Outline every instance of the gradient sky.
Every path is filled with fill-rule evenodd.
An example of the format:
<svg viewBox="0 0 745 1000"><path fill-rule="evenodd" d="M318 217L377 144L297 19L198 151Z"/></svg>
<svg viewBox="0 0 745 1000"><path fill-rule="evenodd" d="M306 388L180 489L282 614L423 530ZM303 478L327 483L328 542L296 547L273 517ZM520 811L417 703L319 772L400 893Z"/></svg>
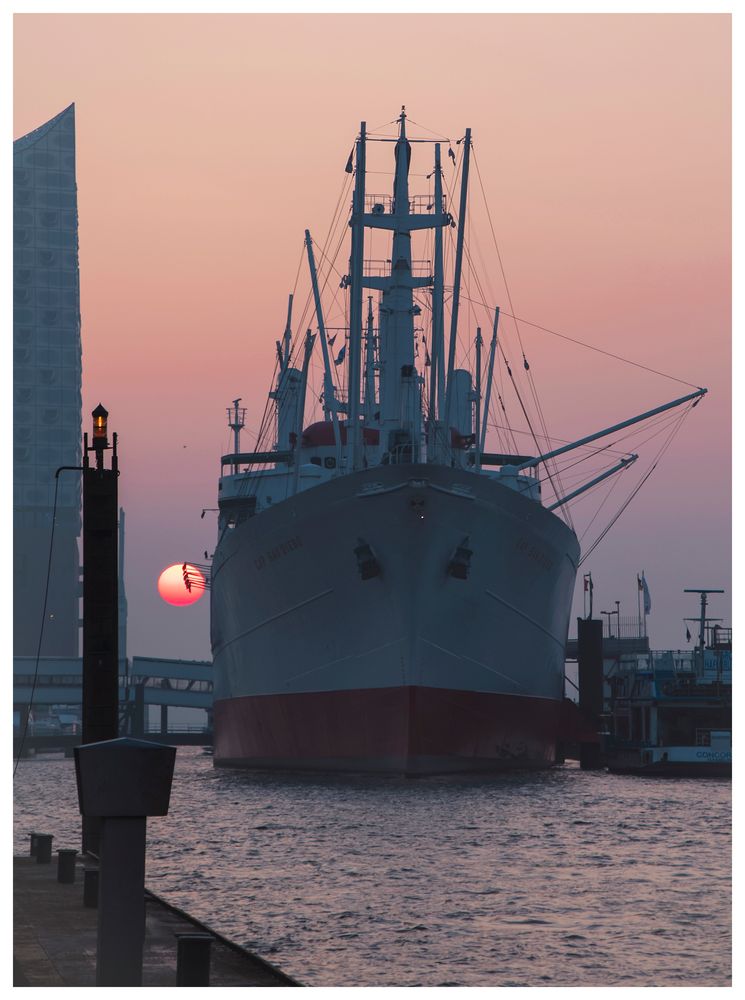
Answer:
<svg viewBox="0 0 745 1000"><path fill-rule="evenodd" d="M127 515L126 582L129 607L129 655L209 657L208 599L186 609L167 606L157 595L158 573L172 562L199 561L215 542L215 514L199 519L202 507L215 507L219 457L229 447L224 408L238 395L248 408L247 428L258 427L307 226L321 238L328 228L360 120L373 127L394 119L403 103L413 120L455 141L469 125L517 315L710 390L635 501L579 573L577 612L582 610L581 571L593 571L597 611L621 602L621 615L636 613L636 572L645 569L654 607L648 623L653 647L685 646L683 618L697 611L683 587L725 587L726 598L713 598L711 614L730 618L731 120L730 16L726 15L70 15L24 14L15 16L14 138L23 135L75 102L77 128L84 419L101 400L120 442L120 496ZM520 328L551 435L570 440L685 393L687 387L575 347L525 326ZM509 306L500 275L489 272L495 302ZM462 309L465 330L472 336L478 316ZM478 244L488 251L489 229L481 228Z"/></svg>

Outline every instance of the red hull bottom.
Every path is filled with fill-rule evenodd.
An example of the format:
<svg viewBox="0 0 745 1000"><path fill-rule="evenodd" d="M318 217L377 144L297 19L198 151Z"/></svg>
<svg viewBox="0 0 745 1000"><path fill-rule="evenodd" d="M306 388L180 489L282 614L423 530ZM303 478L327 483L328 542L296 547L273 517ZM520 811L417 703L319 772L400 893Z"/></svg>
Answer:
<svg viewBox="0 0 745 1000"><path fill-rule="evenodd" d="M417 774L545 768L555 763L562 702L546 699L411 686L405 687L279 695L247 696L214 702L214 761L217 765L267 769L336 770Z"/></svg>

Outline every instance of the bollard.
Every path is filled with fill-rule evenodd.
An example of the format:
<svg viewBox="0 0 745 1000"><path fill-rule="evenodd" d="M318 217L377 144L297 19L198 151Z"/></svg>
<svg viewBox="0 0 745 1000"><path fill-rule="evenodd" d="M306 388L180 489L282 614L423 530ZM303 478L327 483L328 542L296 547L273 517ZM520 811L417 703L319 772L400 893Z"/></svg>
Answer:
<svg viewBox="0 0 745 1000"><path fill-rule="evenodd" d="M68 884L73 884L75 880L76 863L77 851L73 849L58 849L58 865L57 878L58 882Z"/></svg>
<svg viewBox="0 0 745 1000"><path fill-rule="evenodd" d="M38 864L42 864L51 863L52 845L53 835L41 834L36 834L35 847L36 845L36 860Z"/></svg>
<svg viewBox="0 0 745 1000"><path fill-rule="evenodd" d="M194 987L209 986L210 976L210 964L212 935L205 933L196 933L192 932L177 934L177 986Z"/></svg>
<svg viewBox="0 0 745 1000"><path fill-rule="evenodd" d="M100 819L100 872L98 898L98 926L96 956L96 986L141 986L143 949L145 932L145 861L147 816L167 816L176 752L175 748L129 738L121 738L75 747L76 773L80 811L85 821L91 818Z"/></svg>
<svg viewBox="0 0 745 1000"><path fill-rule="evenodd" d="M99 872L98 868L86 867L84 870L84 877L83 900L84 906L90 908L97 908L98 904L98 896Z"/></svg>

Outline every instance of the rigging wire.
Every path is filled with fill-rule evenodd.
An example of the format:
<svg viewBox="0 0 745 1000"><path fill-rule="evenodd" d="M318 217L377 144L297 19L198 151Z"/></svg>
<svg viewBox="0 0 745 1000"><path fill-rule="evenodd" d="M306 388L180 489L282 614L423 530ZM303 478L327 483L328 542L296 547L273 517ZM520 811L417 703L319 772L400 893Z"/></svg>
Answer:
<svg viewBox="0 0 745 1000"><path fill-rule="evenodd" d="M654 471L693 408L693 402L684 411L670 430L651 466L623 503L616 514L579 560L578 567L585 561L605 537L634 499Z"/></svg>
<svg viewBox="0 0 745 1000"><path fill-rule="evenodd" d="M500 314L516 320L521 323L564 340L632 366L692 388L703 388L698 385L614 353L554 330L521 317L514 316L506 311L501 309ZM479 304L488 309L495 308L484 301Z"/></svg>
<svg viewBox="0 0 745 1000"><path fill-rule="evenodd" d="M515 326L521 351L524 368L539 420L544 436L548 437L548 430L535 383L525 352L519 325L516 318L510 290L490 211L478 163L477 154L473 149L474 162L494 244L511 312L511 317ZM556 462L551 459L559 487L563 491L561 480ZM570 512L566 510L566 518L572 528L574 527ZM559 499L560 495L552 482Z"/></svg>
<svg viewBox="0 0 745 1000"><path fill-rule="evenodd" d="M450 144L451 142L450 138L445 136L426 127L418 123L412 119L407 115L406 122L414 125L419 128L420 128L434 136L447 142Z"/></svg>

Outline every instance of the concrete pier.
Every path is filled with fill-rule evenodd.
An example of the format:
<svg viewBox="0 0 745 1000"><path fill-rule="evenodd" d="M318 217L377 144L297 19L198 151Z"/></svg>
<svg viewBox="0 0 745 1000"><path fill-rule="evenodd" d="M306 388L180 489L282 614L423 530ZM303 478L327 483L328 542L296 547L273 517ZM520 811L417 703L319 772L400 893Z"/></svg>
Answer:
<svg viewBox="0 0 745 1000"><path fill-rule="evenodd" d="M40 987L58 986L75 987L95 986L97 911L83 904L83 858L77 859L76 879L73 884L59 883L54 865L37 865L34 857L14 857L14 928L13 933L14 985ZM202 932L212 933L210 986L297 986L301 985L261 958L247 951L152 893L145 892L146 925L143 961L143 986L176 986L177 935Z"/></svg>

